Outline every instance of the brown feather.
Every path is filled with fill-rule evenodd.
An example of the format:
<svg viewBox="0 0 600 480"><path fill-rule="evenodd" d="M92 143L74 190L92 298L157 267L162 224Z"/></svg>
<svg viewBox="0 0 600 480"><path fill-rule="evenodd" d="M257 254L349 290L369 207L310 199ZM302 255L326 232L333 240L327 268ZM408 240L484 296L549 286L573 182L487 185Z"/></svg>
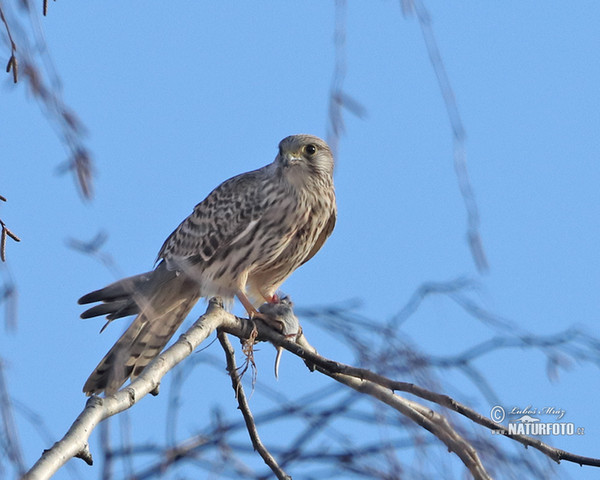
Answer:
<svg viewBox="0 0 600 480"><path fill-rule="evenodd" d="M81 316L85 318L106 315L109 321L123 316L138 314L132 324L103 359L85 384L84 390L87 394L115 392L127 379L139 375L148 363L162 350L199 298L220 295L226 302L236 295L245 299L246 288L254 299L271 298L277 289L294 270L312 258L325 242L335 226L336 210L333 177L334 159L326 142L311 135L295 135L283 139L279 145L279 153L272 163L262 168L233 177L215 188L174 231L164 243L158 254L158 264L153 271L124 279L82 297L78 303L103 302L86 310ZM247 301L249 313L256 311Z"/></svg>

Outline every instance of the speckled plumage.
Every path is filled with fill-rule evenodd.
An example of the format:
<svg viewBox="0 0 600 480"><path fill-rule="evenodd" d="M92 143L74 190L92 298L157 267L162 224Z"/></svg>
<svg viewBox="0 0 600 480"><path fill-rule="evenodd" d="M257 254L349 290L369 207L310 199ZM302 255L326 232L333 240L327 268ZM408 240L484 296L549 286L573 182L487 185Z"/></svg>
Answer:
<svg viewBox="0 0 600 480"><path fill-rule="evenodd" d="M330 149L322 139L308 135L295 135L283 139L279 145L279 153L272 163L259 169L236 176L224 182L208 195L165 241L158 255L158 264L154 271L121 280L81 298L80 303L103 302L82 313L83 318L106 314L109 321L123 316L138 314L132 324L104 358L85 384L84 393L115 392L130 377L135 377L162 350L199 298L218 295L229 301L238 296L250 314L256 313L253 306L272 299L276 290L293 271L315 255L335 227L336 210L333 180L333 160Z"/></svg>

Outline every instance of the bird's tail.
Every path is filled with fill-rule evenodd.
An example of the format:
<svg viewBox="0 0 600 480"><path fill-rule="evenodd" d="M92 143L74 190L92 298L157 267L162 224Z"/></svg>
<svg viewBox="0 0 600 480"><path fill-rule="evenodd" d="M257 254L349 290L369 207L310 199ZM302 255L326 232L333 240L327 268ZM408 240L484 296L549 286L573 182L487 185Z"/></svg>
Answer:
<svg viewBox="0 0 600 480"><path fill-rule="evenodd" d="M83 312L81 317L85 318L106 315L109 322L117 318L138 314L130 326L101 361L85 383L83 391L88 395L104 392L111 394L117 391L128 378L135 378L159 354L181 324L200 296L197 284L187 277L168 270L162 262L154 271L120 280L102 289L89 293L78 300L80 304L103 302Z"/></svg>

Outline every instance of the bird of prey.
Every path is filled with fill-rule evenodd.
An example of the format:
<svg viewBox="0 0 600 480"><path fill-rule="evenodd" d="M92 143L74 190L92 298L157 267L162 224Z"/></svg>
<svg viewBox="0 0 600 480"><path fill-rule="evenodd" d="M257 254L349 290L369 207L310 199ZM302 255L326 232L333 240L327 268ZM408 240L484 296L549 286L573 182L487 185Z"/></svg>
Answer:
<svg viewBox="0 0 600 480"><path fill-rule="evenodd" d="M276 290L294 270L312 258L322 246L333 230L336 220L336 206L333 179L334 160L329 146L320 138L309 135L294 135L281 140L275 160L262 168L238 175L222 183L208 195L165 241L158 255L156 267L152 271L123 279L80 298L79 304L103 302L83 312L82 318L106 315L109 322L122 316L137 315L131 325L101 361L84 385L83 390L87 395L116 392L128 378L135 378L159 354L200 297L220 296L231 303L236 296L251 317L259 315L255 307L265 302L277 302Z"/></svg>

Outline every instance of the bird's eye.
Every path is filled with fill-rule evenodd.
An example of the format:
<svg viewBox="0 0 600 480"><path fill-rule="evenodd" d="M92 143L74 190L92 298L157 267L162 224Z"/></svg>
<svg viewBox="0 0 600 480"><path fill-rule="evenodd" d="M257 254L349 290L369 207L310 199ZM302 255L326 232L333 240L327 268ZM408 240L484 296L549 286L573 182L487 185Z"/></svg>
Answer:
<svg viewBox="0 0 600 480"><path fill-rule="evenodd" d="M304 146L304 151L307 155L311 156L315 154L317 152L317 148L316 145L312 144L311 144Z"/></svg>

